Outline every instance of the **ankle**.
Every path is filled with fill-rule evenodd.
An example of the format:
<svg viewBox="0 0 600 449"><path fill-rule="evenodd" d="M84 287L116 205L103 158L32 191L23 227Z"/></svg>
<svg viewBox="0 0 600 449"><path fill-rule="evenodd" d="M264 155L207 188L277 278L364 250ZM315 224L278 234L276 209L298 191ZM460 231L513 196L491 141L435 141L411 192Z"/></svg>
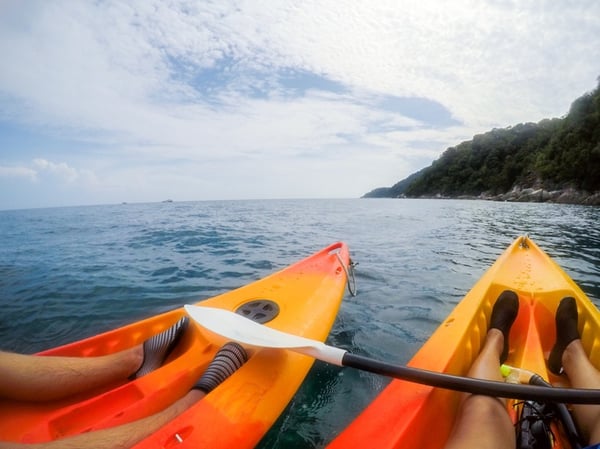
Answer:
<svg viewBox="0 0 600 449"><path fill-rule="evenodd" d="M568 377L568 372L570 367L573 366L575 361L579 358L583 357L587 357L584 350L580 339L575 339L566 346L563 351L561 360L563 368Z"/></svg>
<svg viewBox="0 0 600 449"><path fill-rule="evenodd" d="M128 376L134 374L142 366L144 359L143 345L139 345L134 347L124 350L122 354L123 354L122 365L127 373Z"/></svg>
<svg viewBox="0 0 600 449"><path fill-rule="evenodd" d="M133 357L135 369L133 372L137 371L142 365L144 361L144 354L143 345L139 345L134 348L133 349Z"/></svg>
<svg viewBox="0 0 600 449"><path fill-rule="evenodd" d="M505 337L502 331L496 328L490 328L486 335L485 345L493 348L494 352L497 352L499 358L501 358L505 345Z"/></svg>
<svg viewBox="0 0 600 449"><path fill-rule="evenodd" d="M488 342L492 342L500 346L503 345L504 341L504 335L502 331L496 328L490 328L487 333L486 335L486 339Z"/></svg>

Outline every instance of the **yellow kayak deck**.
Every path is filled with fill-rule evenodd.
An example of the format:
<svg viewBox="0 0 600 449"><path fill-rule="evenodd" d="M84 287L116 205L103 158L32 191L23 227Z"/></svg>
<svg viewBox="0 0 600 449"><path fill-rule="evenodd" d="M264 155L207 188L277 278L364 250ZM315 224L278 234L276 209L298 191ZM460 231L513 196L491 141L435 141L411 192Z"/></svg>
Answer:
<svg viewBox="0 0 600 449"><path fill-rule="evenodd" d="M569 386L565 376L553 376L547 369L546 361L555 341L555 313L561 299L568 296L576 298L579 315L579 330L584 348L595 366L600 368L600 315L595 306L577 285L549 256L527 237L517 238L477 282L409 362L409 366L464 376L479 352L487 332L492 307L501 292L508 289L516 292L519 298L519 313L510 333L510 350L507 364L533 371L555 385ZM442 448L452 428L461 393L394 379L372 402L328 447L330 448L369 447L381 449L418 447L431 449ZM509 404L509 413L516 419L513 405ZM558 441L555 448L570 447Z"/></svg>

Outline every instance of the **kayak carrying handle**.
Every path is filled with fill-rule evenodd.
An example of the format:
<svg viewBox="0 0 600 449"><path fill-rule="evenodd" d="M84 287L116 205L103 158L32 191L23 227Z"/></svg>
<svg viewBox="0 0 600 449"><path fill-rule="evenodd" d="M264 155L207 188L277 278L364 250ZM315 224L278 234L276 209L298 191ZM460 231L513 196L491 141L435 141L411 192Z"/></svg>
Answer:
<svg viewBox="0 0 600 449"><path fill-rule="evenodd" d="M354 262L350 257L349 259L349 263L348 267L344 264L338 252L335 253L335 254L345 272L347 279L347 285L349 293L353 297L357 295L356 283L355 274L355 267L359 264Z"/></svg>

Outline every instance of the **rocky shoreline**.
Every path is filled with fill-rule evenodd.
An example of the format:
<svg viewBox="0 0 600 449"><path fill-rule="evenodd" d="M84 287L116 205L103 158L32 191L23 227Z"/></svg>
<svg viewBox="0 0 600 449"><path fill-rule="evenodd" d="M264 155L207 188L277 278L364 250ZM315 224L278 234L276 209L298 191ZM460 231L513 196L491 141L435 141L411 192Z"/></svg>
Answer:
<svg viewBox="0 0 600 449"><path fill-rule="evenodd" d="M544 202L562 204L573 204L595 206L600 206L600 192L591 193L570 188L555 190L547 190L543 188L535 188L529 187L525 188L517 186L508 192L500 194L492 194L488 192L484 192L478 195L455 195L453 196L443 195L439 193L434 195L424 195L417 197L403 194L397 195L391 195L390 188L378 188L364 195L362 198L412 198L435 199L459 199L516 202L533 202L542 203Z"/></svg>
<svg viewBox="0 0 600 449"><path fill-rule="evenodd" d="M498 195L492 195L484 193L475 198L494 201L523 202L546 202L562 204L575 204L596 206L600 205L600 192L591 193L583 191L579 191L574 189L565 189L548 191L542 188L528 188L515 187L511 191Z"/></svg>

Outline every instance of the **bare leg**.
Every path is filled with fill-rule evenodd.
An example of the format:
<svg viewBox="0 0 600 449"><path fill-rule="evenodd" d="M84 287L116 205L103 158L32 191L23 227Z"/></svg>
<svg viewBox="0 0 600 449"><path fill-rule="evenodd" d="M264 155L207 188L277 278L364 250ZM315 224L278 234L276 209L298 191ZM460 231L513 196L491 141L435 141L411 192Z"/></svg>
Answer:
<svg viewBox="0 0 600 449"><path fill-rule="evenodd" d="M152 416L127 424L108 429L82 434L76 436L50 442L34 444L4 443L0 442L0 449L82 449L86 448L103 449L123 449L131 447L150 435L155 431L169 422L182 413L205 396L205 392L198 390L191 390L186 395L164 410Z"/></svg>
<svg viewBox="0 0 600 449"><path fill-rule="evenodd" d="M0 449L124 449L129 448L150 435L188 409L216 387L240 367L244 364L248 357L245 349L236 343L228 343L221 348L203 375L190 392L167 408L151 416L120 426L93 432L85 433L55 441L35 444L5 443L0 442ZM131 371L135 371L139 367L139 362Z"/></svg>
<svg viewBox="0 0 600 449"><path fill-rule="evenodd" d="M46 401L65 397L114 382L125 379L139 367L143 359L143 348L140 346L106 356L94 357L60 357L25 355L0 352L0 397L30 401Z"/></svg>
<svg viewBox="0 0 600 449"><path fill-rule="evenodd" d="M0 352L0 397L29 401L47 401L61 398L132 377L139 377L160 367L165 359L184 333L190 320L185 316L164 331L149 338L142 345L112 354L98 357L61 357L22 355Z"/></svg>
<svg viewBox="0 0 600 449"><path fill-rule="evenodd" d="M510 418L506 410L506 401L497 398L481 395L465 395L459 411L453 431L446 445L446 449L513 449L516 444L515 432ZM469 377L498 381L502 379L500 371L500 363L504 362L508 354L508 340L510 329L518 313L519 303L518 297L513 291L505 290L498 298L493 308L490 320L490 326L483 347L468 372Z"/></svg>
<svg viewBox="0 0 600 449"><path fill-rule="evenodd" d="M467 395L462 402L454 429L445 447L447 449L513 449L516 445L514 428L506 409L505 401L492 397L477 395ZM479 378L489 380L502 380L499 368L499 362L504 346L504 335L500 330L492 328L488 331L483 348L468 373L469 377Z"/></svg>
<svg viewBox="0 0 600 449"><path fill-rule="evenodd" d="M573 387L578 388L600 388L600 373L590 362L587 355L584 350L580 338L568 344L563 353L562 357L563 367ZM574 405L573 409L578 426L584 437L590 444L600 443L600 405Z"/></svg>
<svg viewBox="0 0 600 449"><path fill-rule="evenodd" d="M578 331L578 313L576 301L573 297L565 297L561 301L557 310L555 319L556 323L556 342L549 356L548 365L549 369L556 374L560 374L563 368L574 388L600 388L600 373L590 361L582 345ZM600 443L600 405L574 405L573 410L579 429L584 439L590 444Z"/></svg>

